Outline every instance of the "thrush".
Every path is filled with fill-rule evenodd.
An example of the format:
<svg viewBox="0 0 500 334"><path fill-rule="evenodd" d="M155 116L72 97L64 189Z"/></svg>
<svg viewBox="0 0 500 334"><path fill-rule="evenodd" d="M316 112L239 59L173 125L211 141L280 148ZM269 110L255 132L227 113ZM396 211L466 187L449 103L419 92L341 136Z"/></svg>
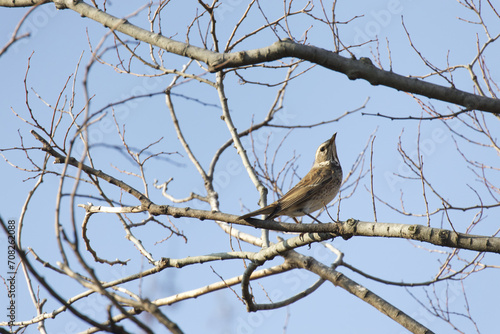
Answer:
<svg viewBox="0 0 500 334"><path fill-rule="evenodd" d="M313 218L310 214L313 212L325 207L338 193L342 180L342 171L338 157L335 141L336 137L336 132L332 137L320 145L316 152L314 164L309 172L291 189L281 198L267 206L239 217L241 219L245 219L262 214L267 215L267 219L272 219L278 216L285 216L294 217L307 215Z"/></svg>

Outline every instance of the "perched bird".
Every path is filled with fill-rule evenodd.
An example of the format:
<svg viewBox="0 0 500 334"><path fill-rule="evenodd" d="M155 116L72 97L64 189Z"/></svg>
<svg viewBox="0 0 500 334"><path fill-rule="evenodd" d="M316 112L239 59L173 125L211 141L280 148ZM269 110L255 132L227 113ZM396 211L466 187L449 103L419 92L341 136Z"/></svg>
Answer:
<svg viewBox="0 0 500 334"><path fill-rule="evenodd" d="M265 207L238 217L241 219L246 219L261 214L268 215L266 219L272 219L278 216L285 216L294 217L307 215L314 219L310 214L313 212L325 207L338 193L342 180L342 171L338 157L335 141L336 137L336 132L332 137L320 145L316 152L314 165L304 178L300 181L281 198L273 203Z"/></svg>

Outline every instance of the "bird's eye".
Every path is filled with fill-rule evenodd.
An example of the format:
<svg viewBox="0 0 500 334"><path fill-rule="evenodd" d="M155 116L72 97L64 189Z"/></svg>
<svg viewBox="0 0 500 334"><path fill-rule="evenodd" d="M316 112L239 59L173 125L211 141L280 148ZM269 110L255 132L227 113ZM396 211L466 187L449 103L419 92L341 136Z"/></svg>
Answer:
<svg viewBox="0 0 500 334"><path fill-rule="evenodd" d="M320 149L321 152L324 152L326 148L325 146L322 146Z"/></svg>

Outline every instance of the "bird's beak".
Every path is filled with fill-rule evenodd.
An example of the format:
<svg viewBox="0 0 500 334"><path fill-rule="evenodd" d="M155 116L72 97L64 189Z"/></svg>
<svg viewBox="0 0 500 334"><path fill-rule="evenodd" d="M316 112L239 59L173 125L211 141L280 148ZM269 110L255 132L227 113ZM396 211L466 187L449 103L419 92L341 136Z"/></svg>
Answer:
<svg viewBox="0 0 500 334"><path fill-rule="evenodd" d="M329 144L331 147L334 143L336 138L337 133L334 133L330 140L329 139Z"/></svg>

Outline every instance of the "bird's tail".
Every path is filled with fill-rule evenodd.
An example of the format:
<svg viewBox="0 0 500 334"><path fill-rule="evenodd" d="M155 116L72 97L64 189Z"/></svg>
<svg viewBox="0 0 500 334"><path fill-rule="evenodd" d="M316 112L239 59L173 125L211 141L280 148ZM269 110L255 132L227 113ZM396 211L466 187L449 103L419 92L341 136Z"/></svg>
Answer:
<svg viewBox="0 0 500 334"><path fill-rule="evenodd" d="M243 220L259 215L263 214L264 215L268 215L268 219L274 217L274 214L279 210L278 206L274 205L270 205L265 207L246 214L239 217L239 219L243 219Z"/></svg>

